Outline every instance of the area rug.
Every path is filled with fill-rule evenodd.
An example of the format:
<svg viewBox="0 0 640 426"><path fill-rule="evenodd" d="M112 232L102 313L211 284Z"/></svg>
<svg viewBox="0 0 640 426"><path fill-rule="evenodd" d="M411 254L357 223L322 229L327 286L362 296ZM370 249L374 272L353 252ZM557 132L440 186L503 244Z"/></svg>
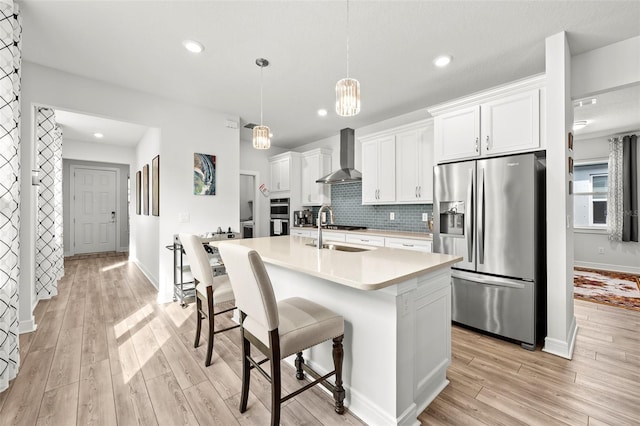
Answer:
<svg viewBox="0 0 640 426"><path fill-rule="evenodd" d="M636 275L618 272L588 269L584 268L574 268L574 298L577 299L640 311L640 277Z"/></svg>

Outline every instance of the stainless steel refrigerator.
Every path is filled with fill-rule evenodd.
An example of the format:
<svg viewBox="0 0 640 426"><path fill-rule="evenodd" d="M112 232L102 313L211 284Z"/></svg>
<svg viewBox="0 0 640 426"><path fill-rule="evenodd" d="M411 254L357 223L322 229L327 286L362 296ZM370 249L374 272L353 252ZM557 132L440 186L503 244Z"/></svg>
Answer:
<svg viewBox="0 0 640 426"><path fill-rule="evenodd" d="M434 167L434 252L462 256L464 260L454 265L452 273L452 318L455 322L520 342L524 348L534 350L537 342L546 335L545 175L544 158L535 153L525 154L438 165Z"/></svg>

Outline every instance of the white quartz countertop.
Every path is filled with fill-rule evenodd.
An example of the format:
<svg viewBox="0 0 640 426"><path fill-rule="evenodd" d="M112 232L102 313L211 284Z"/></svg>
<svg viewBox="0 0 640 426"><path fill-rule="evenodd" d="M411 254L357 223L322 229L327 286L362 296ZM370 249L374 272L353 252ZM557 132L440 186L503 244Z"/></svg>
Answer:
<svg viewBox="0 0 640 426"><path fill-rule="evenodd" d="M333 232L349 234L356 234L387 237L426 240L431 241L433 238L432 234L428 233L423 233L402 231L384 230L370 229L352 230L330 229L323 228L323 232ZM292 227L292 229L307 230L317 232L317 227L303 226L305 227Z"/></svg>
<svg viewBox="0 0 640 426"><path fill-rule="evenodd" d="M274 237L232 240L212 242L215 247L221 244L238 244L252 248L259 253L265 263L279 266L362 290L378 290L440 268L449 267L463 258L450 255L419 252L393 248L364 246L347 243L335 243L341 245L366 248L366 251L356 252L347 252L325 249L319 250L306 244L314 240L310 238L295 236L278 236Z"/></svg>

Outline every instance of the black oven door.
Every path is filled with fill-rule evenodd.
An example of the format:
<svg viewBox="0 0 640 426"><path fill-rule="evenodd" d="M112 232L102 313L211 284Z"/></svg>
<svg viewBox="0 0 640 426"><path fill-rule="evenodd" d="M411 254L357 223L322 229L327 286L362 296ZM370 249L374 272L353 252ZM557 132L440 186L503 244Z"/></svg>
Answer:
<svg viewBox="0 0 640 426"><path fill-rule="evenodd" d="M289 220L285 220L271 219L270 222L270 236L285 235L289 235ZM278 223L280 224L276 225L276 221L280 222Z"/></svg>

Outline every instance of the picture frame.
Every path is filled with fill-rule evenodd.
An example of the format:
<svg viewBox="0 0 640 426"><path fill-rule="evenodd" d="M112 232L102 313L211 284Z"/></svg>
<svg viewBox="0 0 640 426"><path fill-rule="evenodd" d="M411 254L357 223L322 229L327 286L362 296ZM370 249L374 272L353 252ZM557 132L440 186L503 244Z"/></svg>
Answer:
<svg viewBox="0 0 640 426"><path fill-rule="evenodd" d="M194 189L194 195L216 195L216 155L198 153L194 153L193 181Z"/></svg>
<svg viewBox="0 0 640 426"><path fill-rule="evenodd" d="M152 161L152 183L151 187L152 203L152 216L159 216L159 172L160 162L159 155L156 155Z"/></svg>
<svg viewBox="0 0 640 426"><path fill-rule="evenodd" d="M573 157L569 156L571 157L568 157L568 171L570 175L573 175L573 168L574 164Z"/></svg>
<svg viewBox="0 0 640 426"><path fill-rule="evenodd" d="M143 195L143 215L149 215L149 165L145 164L143 167L142 180L143 178L143 189L142 193Z"/></svg>
<svg viewBox="0 0 640 426"><path fill-rule="evenodd" d="M568 191L569 195L572 195L573 193L573 181L571 180L569 180L568 185Z"/></svg>
<svg viewBox="0 0 640 426"><path fill-rule="evenodd" d="M569 132L568 135L568 149L571 151L573 151L573 136L572 132Z"/></svg>
<svg viewBox="0 0 640 426"><path fill-rule="evenodd" d="M141 204L142 196L141 192L142 186L142 172L137 170L136 175L136 195L135 193L136 201L136 214L139 215L141 214Z"/></svg>

